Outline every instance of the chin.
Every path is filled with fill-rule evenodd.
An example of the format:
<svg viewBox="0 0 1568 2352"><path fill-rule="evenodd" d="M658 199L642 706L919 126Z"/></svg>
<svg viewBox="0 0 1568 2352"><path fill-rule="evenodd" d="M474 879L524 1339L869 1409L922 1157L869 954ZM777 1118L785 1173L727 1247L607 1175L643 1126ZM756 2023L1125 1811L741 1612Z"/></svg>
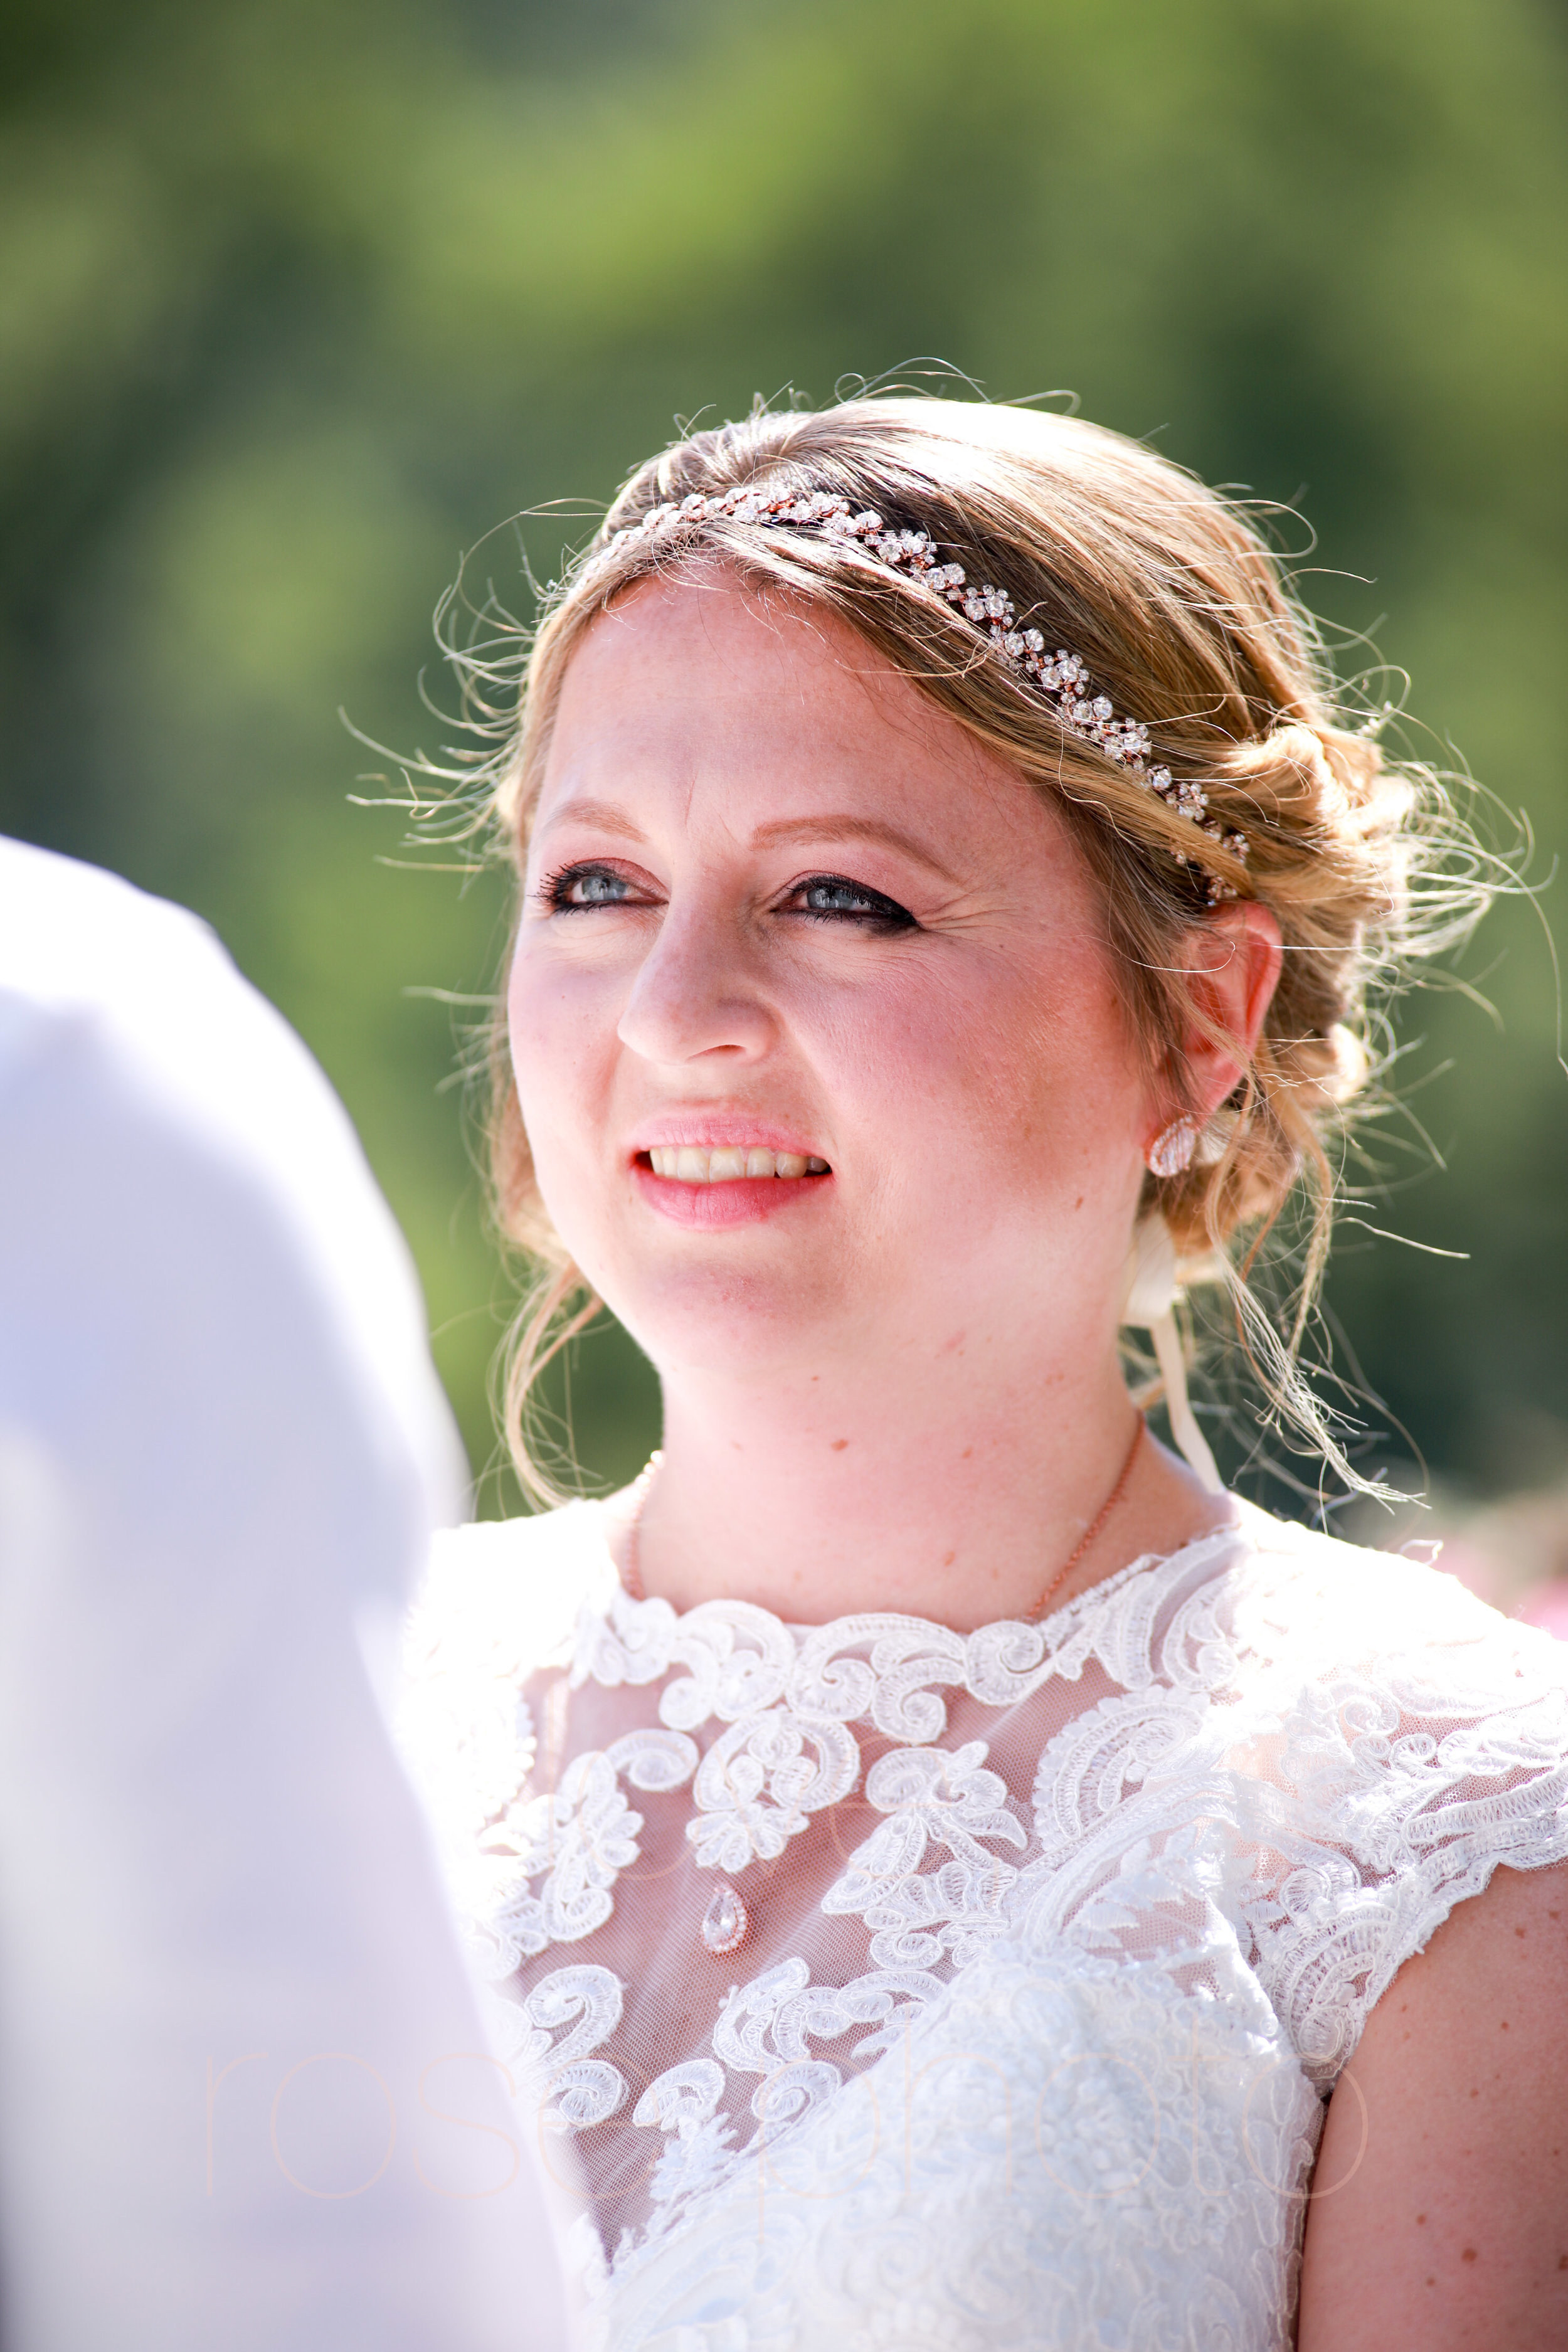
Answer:
<svg viewBox="0 0 1568 2352"><path fill-rule="evenodd" d="M686 1251L668 1250L656 1265L638 1253L637 1263L607 1266L594 1286L658 1370L746 1375L773 1370L783 1376L802 1363L811 1369L843 1338L847 1321L854 1318L842 1267L801 1262L799 1255L784 1263L779 1253L725 1250L723 1262L691 1263Z"/></svg>

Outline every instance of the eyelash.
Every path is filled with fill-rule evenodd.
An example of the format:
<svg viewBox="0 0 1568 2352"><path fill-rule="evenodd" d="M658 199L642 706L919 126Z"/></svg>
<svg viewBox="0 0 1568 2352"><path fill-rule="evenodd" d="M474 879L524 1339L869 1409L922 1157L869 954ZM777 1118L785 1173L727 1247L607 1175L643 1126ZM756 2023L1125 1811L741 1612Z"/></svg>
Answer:
<svg viewBox="0 0 1568 2352"><path fill-rule="evenodd" d="M842 875L826 873L809 876L794 885L786 895L790 899L816 890L836 890L871 903L858 908L803 907L784 909L817 922L858 924L888 933L917 927L913 916L888 896ZM584 861L564 866L542 878L536 894L538 901L551 913L571 915L595 911L595 907L637 904L635 900L574 901L567 894L575 883L600 877L615 882L626 881L613 866L595 861Z"/></svg>
<svg viewBox="0 0 1568 2352"><path fill-rule="evenodd" d="M595 911L595 902L573 902L566 894L571 886L578 881L600 877L617 882L626 880L612 866L595 861L585 861L565 866L542 878L536 892L537 901L551 913L570 915ZM598 906L627 904L631 901L607 899L596 902Z"/></svg>
<svg viewBox="0 0 1568 2352"><path fill-rule="evenodd" d="M823 874L809 877L794 886L789 895L791 898L816 889L839 890L873 903L860 909L801 908L795 910L815 922L853 922L888 932L915 928L915 919L902 907L886 895L839 875Z"/></svg>

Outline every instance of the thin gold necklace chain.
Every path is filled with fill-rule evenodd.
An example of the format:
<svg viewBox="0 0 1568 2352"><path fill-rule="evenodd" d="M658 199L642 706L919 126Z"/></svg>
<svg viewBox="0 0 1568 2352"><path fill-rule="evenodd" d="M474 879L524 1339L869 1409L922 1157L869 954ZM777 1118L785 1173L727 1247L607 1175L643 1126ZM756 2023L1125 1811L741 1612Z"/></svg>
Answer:
<svg viewBox="0 0 1568 2352"><path fill-rule="evenodd" d="M1142 1413L1137 1414L1133 1435L1117 1478L1101 1508L1050 1584L1025 1614L1024 1622L1034 1622L1044 1615L1051 1601L1074 1570L1078 1567L1105 1527L1123 1496L1147 1427Z"/></svg>
<svg viewBox="0 0 1568 2352"><path fill-rule="evenodd" d="M1058 1573L1033 1605L1023 1615L1022 1622L1033 1622L1044 1615L1054 1597L1093 1545L1123 1496L1147 1427L1142 1414L1137 1415L1133 1435L1115 1483L1097 1516ZM655 1451L633 1485L634 1509L626 1530L622 1583L630 1599L640 1602L647 1598L639 1566L640 1526L647 1495L662 1464L662 1451Z"/></svg>

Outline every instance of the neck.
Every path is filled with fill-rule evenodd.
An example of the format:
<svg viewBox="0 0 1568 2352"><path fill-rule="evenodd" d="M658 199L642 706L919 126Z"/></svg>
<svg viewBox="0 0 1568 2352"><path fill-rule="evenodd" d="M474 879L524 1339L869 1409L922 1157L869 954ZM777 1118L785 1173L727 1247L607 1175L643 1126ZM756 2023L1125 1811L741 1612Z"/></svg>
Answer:
<svg viewBox="0 0 1568 2352"><path fill-rule="evenodd" d="M863 1363L838 1380L827 1370L753 1378L688 1372L666 1377L663 1463L646 1493L637 1543L641 1586L681 1611L716 1597L753 1602L795 1623L817 1623L865 1611L907 1613L965 1631L998 1619L1030 1615L1048 1592L1054 1606L1143 1551L1171 1549L1228 1515L1162 1447L1143 1443L1105 1524L1095 1526L1121 1474L1137 1425L1112 1344L1104 1345L1091 1377L1036 1365L992 1380L959 1349L921 1364L917 1381L892 1383L868 1377Z"/></svg>

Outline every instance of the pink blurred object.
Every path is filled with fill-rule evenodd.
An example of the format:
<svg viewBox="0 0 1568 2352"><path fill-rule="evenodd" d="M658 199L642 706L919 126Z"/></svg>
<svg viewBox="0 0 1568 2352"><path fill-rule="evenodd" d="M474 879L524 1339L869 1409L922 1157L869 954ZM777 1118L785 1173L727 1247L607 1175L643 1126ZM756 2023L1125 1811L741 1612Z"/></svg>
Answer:
<svg viewBox="0 0 1568 2352"><path fill-rule="evenodd" d="M1456 1579L1479 1598L1495 1606L1500 1603L1500 1581L1495 1562L1489 1553L1458 1537L1449 1535L1440 1538L1423 1538L1405 1542L1401 1548L1405 1557L1416 1559Z"/></svg>
<svg viewBox="0 0 1568 2352"><path fill-rule="evenodd" d="M1560 1578L1531 1587L1520 1601L1516 1613L1523 1622L1542 1629L1561 1639L1568 1640L1568 1578Z"/></svg>

